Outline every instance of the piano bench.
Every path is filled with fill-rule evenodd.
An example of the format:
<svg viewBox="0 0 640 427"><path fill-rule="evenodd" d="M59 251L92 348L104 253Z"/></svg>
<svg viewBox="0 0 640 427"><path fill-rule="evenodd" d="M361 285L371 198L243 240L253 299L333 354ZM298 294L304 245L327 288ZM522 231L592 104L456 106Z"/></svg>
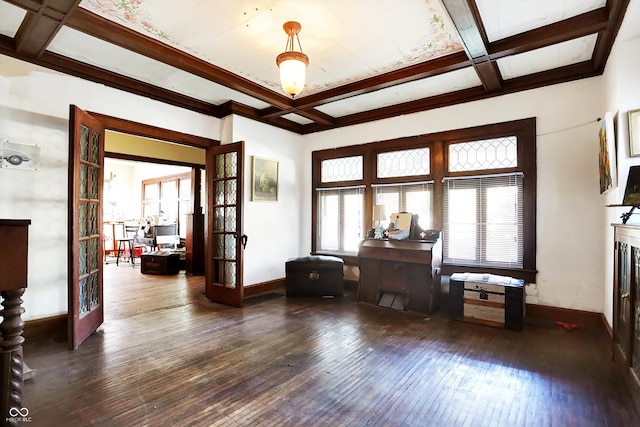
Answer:
<svg viewBox="0 0 640 427"><path fill-rule="evenodd" d="M343 267L344 263L341 258L330 256L321 256L317 255L292 259L286 262L285 266L286 272L286 293L287 297L292 296L296 297L327 296L344 296L344 276Z"/></svg>

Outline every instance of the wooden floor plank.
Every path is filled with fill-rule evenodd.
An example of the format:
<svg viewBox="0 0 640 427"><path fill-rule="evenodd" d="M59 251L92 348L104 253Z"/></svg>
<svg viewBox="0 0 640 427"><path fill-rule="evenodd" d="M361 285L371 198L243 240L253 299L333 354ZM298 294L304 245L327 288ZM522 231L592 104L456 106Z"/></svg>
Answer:
<svg viewBox="0 0 640 427"><path fill-rule="evenodd" d="M523 331L518 332L448 320L442 313L429 317L356 303L352 291L343 298L286 298L282 292L250 298L241 309L209 302L204 296L204 278L180 274L168 277L141 275L138 267L105 265L105 324L76 351L68 351L62 334L25 342L25 360L38 374L24 385L24 400L34 426L80 425L85 426L382 426L625 426L640 425L640 419L610 357L602 331L583 328L567 331L550 322L527 320Z"/></svg>

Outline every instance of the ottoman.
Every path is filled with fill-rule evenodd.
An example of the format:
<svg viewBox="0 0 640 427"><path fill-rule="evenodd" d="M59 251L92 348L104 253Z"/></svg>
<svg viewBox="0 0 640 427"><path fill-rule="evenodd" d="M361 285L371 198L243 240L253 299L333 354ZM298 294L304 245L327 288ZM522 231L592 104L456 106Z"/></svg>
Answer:
<svg viewBox="0 0 640 427"><path fill-rule="evenodd" d="M321 256L317 255L292 259L287 261L285 265L286 275L286 296L344 296L343 266L345 264L341 258L330 256Z"/></svg>

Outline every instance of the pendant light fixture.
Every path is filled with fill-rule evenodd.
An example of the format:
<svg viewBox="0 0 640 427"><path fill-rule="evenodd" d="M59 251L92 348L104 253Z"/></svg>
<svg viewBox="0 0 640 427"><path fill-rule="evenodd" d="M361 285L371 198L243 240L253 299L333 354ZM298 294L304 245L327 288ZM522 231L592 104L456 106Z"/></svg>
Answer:
<svg viewBox="0 0 640 427"><path fill-rule="evenodd" d="M283 27L288 36L285 51L277 56L276 63L279 68L281 84L285 92L293 97L297 95L304 89L306 69L309 63L308 55L303 54L298 35L301 30L301 26L298 22L290 21L284 24ZM297 40L299 51L294 51L294 38Z"/></svg>

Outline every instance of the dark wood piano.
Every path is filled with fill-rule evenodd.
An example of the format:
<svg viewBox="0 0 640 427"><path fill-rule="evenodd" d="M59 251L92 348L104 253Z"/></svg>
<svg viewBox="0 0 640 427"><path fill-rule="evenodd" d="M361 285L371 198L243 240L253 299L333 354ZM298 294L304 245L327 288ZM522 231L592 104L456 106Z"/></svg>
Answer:
<svg viewBox="0 0 640 427"><path fill-rule="evenodd" d="M440 270L442 258L442 245L439 231L430 230L425 236L425 240L364 239L360 246L358 256L360 273L357 300L363 302L396 309L428 314L434 313L438 309L440 297Z"/></svg>

